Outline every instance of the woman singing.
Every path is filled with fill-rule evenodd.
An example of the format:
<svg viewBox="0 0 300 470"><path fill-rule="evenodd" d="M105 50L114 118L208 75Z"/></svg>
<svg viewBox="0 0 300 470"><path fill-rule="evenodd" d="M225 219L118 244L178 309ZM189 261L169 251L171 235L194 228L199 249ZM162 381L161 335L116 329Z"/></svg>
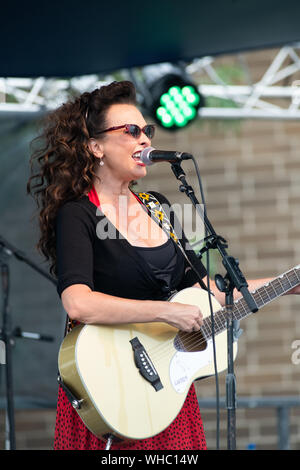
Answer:
<svg viewBox="0 0 300 470"><path fill-rule="evenodd" d="M198 307L167 301L171 292L198 284L206 274L205 269L192 250L187 251L189 259L198 271L198 276L189 266L188 261L173 239L150 215L143 198L132 192L131 182L143 178L146 174L146 166L139 160L139 152L150 145L154 134L154 126L147 123L137 106L134 86L128 81L111 83L64 104L48 116L42 138L43 146L33 154L33 162L38 164L39 168L29 180L28 189L37 199L40 209L40 231L39 249L51 263L51 271L58 279L58 292L67 315L69 331L75 323L92 324L109 324L163 322L185 332L198 331L202 324L202 314ZM192 385L180 412L168 428L151 438L127 442L113 442L111 449L174 449L206 449L206 443L194 385ZM59 387L54 449L64 450L105 449L105 442L89 431L69 402L63 390ZM223 296L211 281L211 289L219 301L224 304ZM161 194L153 193L162 205L168 201ZM249 281L250 288L254 288L264 281ZM183 233L181 243L186 247L187 241Z"/></svg>

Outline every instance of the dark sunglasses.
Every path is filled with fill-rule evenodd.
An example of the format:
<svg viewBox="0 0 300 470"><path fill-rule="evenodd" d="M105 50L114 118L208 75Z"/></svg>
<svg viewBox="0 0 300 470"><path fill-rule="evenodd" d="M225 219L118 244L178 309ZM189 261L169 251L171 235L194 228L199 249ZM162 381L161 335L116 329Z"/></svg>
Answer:
<svg viewBox="0 0 300 470"><path fill-rule="evenodd" d="M112 127L102 131L96 133L99 134L120 129L124 128L126 133L130 134L131 136L135 138L139 138L142 132L150 139L154 138L155 130L155 126L151 124L149 124L141 128L137 125L133 124L124 124L124 125Z"/></svg>

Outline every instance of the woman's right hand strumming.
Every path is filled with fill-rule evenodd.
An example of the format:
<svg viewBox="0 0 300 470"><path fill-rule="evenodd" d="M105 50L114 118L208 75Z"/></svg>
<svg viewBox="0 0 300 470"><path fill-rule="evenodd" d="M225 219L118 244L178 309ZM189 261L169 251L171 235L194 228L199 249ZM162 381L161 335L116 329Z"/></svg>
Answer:
<svg viewBox="0 0 300 470"><path fill-rule="evenodd" d="M203 316L200 310L197 306L175 302L166 302L166 305L161 315L161 321L162 321L182 331L189 332L194 332L199 331L203 323Z"/></svg>

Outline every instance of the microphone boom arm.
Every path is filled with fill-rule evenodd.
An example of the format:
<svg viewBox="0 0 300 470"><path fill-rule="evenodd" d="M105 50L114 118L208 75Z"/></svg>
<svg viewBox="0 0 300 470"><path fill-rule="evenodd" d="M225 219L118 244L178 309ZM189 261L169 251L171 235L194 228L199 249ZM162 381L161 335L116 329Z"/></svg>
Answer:
<svg viewBox="0 0 300 470"><path fill-rule="evenodd" d="M202 209L196 197L193 188L186 182L185 173L181 167L180 162L176 162L171 165L172 170L176 178L181 182L180 191L185 193L189 198L202 219L207 230L210 236L211 243L213 243L213 247L217 248L222 258L222 262L227 272L228 278L236 289L241 292L249 308L252 312L256 312L258 309L256 304L248 289L248 285L246 280L239 267L236 259L228 255L225 247L227 247L223 238L217 235L205 212Z"/></svg>
<svg viewBox="0 0 300 470"><path fill-rule="evenodd" d="M227 434L227 439L228 449L236 450L236 378L234 372L233 345L234 340L233 299L233 291L235 286L242 294L251 312L256 312L258 309L254 300L248 290L248 285L246 280L239 268L237 260L227 254L225 247L227 247L226 242L223 238L217 235L206 215L206 210L203 211L195 195L192 187L186 181L185 174L180 165L180 161L171 165L174 174L181 183L179 190L185 192L192 202L196 210L203 220L206 230L209 235L207 238L210 244L217 248L222 258L222 262L227 272L224 278L220 275L215 276L216 284L219 290L225 293L226 318L227 328L227 361L228 363L226 381ZM193 157L194 164L197 170L197 165ZM215 360L215 368L216 366L216 356L214 356ZM213 314L211 311L212 319L213 326ZM201 182L199 176L200 188Z"/></svg>

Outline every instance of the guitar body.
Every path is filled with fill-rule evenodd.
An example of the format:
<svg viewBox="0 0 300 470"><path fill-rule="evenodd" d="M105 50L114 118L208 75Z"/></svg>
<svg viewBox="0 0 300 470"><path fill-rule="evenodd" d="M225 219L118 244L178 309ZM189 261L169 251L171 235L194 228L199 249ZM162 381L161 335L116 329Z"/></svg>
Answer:
<svg viewBox="0 0 300 470"><path fill-rule="evenodd" d="M112 434L122 439L144 439L155 435L167 428L180 412L190 387L195 379L215 375L212 340L206 341L201 333L183 333L164 323L137 323L120 325L78 325L65 337L59 352L59 370L62 381L78 399L82 399L81 408L76 411L90 431L100 438L104 438L108 434ZM131 342L136 337L142 345L160 379L161 386L158 390L142 375L136 365ZM183 290L173 296L169 301L198 305L205 319L210 316L210 312L207 292L192 287ZM227 369L227 329L215 336L218 373ZM219 303L212 297L213 311L221 309ZM234 342L234 359L236 356L238 343Z"/></svg>

